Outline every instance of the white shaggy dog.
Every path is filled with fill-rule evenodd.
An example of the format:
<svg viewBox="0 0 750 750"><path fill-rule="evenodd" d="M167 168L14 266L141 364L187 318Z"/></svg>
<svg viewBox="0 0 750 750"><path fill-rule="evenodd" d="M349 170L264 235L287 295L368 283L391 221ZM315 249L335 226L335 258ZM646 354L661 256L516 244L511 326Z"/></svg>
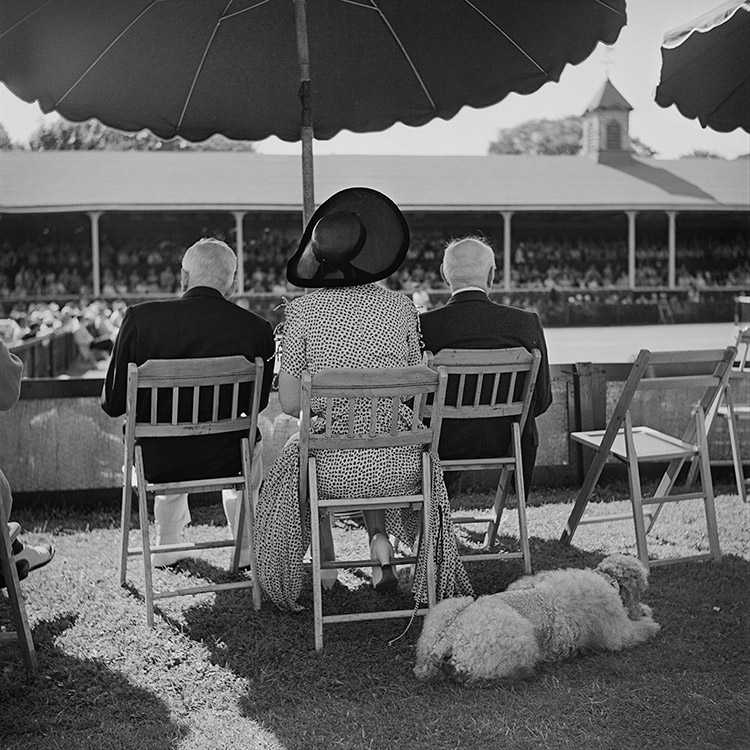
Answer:
<svg viewBox="0 0 750 750"><path fill-rule="evenodd" d="M421 679L433 678L443 672L456 681L469 683L484 679L514 681L530 676L537 662L564 659L584 650L619 650L641 644L656 634L661 626L651 618L651 609L640 602L640 595L648 587L647 570L640 561L630 555L613 555L604 559L595 569L567 569L543 572L517 580L503 592L478 598L460 597L441 601L427 613L417 647L416 676Z"/></svg>

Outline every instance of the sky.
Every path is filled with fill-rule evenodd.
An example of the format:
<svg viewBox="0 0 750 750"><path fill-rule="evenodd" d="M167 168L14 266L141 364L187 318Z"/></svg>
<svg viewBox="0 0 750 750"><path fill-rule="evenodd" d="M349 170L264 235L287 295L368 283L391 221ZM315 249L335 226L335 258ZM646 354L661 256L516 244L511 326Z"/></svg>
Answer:
<svg viewBox="0 0 750 750"><path fill-rule="evenodd" d="M697 121L684 118L674 106L663 110L653 100L661 69L660 45L666 32L711 10L721 3L716 0L627 0L628 23L613 46L600 45L590 57L578 66L567 66L559 83L549 82L533 94L524 96L513 94L498 104L484 109L463 108L451 121L435 120L419 128L396 125L381 133L363 134L344 132L327 141L314 141L315 154L484 155L499 131L535 119L555 119L582 114L608 75L613 84L633 107L630 117L630 134L657 151L657 158L673 159L699 148L729 158L750 152L750 135L739 129L727 134L702 128ZM0 121L13 140L25 143L44 115L37 105L21 102L0 83ZM270 138L256 144L258 152L266 154L300 154L300 145Z"/></svg>

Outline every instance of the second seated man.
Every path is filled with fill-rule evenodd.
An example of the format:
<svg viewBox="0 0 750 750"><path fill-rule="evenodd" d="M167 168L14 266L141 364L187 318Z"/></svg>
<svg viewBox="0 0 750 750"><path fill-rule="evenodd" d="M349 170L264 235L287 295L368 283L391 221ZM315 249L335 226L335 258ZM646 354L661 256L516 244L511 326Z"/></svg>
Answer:
<svg viewBox="0 0 750 750"><path fill-rule="evenodd" d="M535 419L549 408L552 398L547 347L541 322L537 313L491 302L489 296L496 269L494 252L490 246L477 237L467 237L450 242L445 249L441 274L452 293L446 305L422 314L420 320L424 348L434 354L443 349L499 349L523 347L530 351L535 348L542 354L529 418L521 436L521 447L525 488L529 490L537 452L538 434ZM482 458L506 455L510 439L510 427L507 420L490 418L481 420L443 420L438 453L443 460Z"/></svg>

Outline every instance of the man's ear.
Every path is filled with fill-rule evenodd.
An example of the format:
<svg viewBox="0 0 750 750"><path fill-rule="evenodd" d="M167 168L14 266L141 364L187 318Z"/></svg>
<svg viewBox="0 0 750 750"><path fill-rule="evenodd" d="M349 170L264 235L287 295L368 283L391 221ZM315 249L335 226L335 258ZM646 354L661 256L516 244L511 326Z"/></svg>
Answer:
<svg viewBox="0 0 750 750"><path fill-rule="evenodd" d="M440 269L440 275L446 285L450 288L450 284L444 272L444 267L442 263L441 262Z"/></svg>
<svg viewBox="0 0 750 750"><path fill-rule="evenodd" d="M226 291L224 295L226 299L230 299L236 292L238 288L238 282L235 276L227 291Z"/></svg>
<svg viewBox="0 0 750 750"><path fill-rule="evenodd" d="M187 290L189 285L189 272L183 268L181 270L181 289L183 292Z"/></svg>
<svg viewBox="0 0 750 750"><path fill-rule="evenodd" d="M492 267L489 271L487 285L488 289L492 289L493 284L496 272L496 268Z"/></svg>

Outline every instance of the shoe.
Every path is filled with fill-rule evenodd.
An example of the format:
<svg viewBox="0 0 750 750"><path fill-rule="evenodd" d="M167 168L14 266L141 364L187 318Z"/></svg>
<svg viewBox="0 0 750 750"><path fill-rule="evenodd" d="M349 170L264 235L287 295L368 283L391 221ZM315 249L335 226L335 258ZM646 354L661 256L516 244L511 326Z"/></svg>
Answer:
<svg viewBox="0 0 750 750"><path fill-rule="evenodd" d="M18 552L15 551L15 543L14 545L13 556L16 561L16 567L21 562L26 562L29 567L28 572L42 568L49 563L55 555L55 548L50 544L37 544L39 545L24 544L22 549Z"/></svg>
<svg viewBox="0 0 750 750"><path fill-rule="evenodd" d="M19 581L24 580L28 576L29 568L29 564L27 560L20 560L15 563L19 580ZM1 569L0 572L0 589L6 588L7 586Z"/></svg>
<svg viewBox="0 0 750 750"><path fill-rule="evenodd" d="M385 534L380 532L373 535L370 545L370 551L371 559L376 563L380 561L380 565L373 565L371 575L373 588L380 593L394 592L398 587L398 580L396 576L394 567L389 562L385 563L385 560L392 561L394 552L390 542Z"/></svg>
<svg viewBox="0 0 750 750"><path fill-rule="evenodd" d="M154 567L159 568L169 568L174 566L180 561L190 556L190 552L186 550L170 552L157 552L151 554L151 560ZM178 538L172 539L161 539L157 536L154 546L158 546L170 544L178 544L182 543L182 539Z"/></svg>
<svg viewBox="0 0 750 750"><path fill-rule="evenodd" d="M393 566L390 564L372 567L372 581L374 590L379 593L390 593L395 592L398 588L398 580L395 574Z"/></svg>

